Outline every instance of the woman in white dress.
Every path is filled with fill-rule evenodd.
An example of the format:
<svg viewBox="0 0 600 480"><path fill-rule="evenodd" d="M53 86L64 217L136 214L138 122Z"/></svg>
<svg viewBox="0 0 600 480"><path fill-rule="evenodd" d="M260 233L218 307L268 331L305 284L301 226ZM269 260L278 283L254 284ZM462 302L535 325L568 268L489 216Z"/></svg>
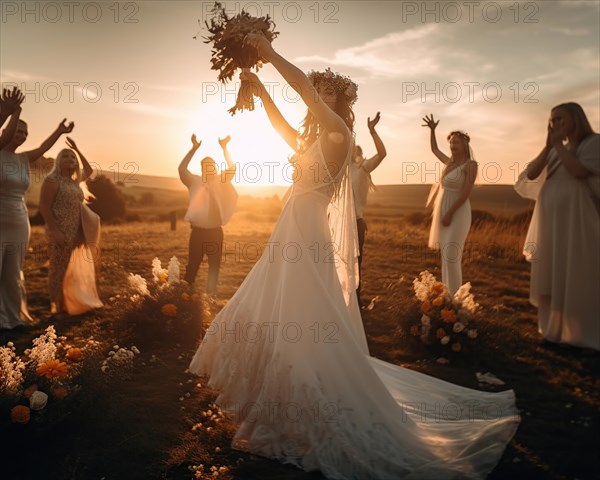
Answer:
<svg viewBox="0 0 600 480"><path fill-rule="evenodd" d="M254 73L243 72L258 93L273 126L297 153L294 185L265 251L232 298L211 323L190 365L191 372L209 376L209 385L221 390L216 404L233 414L239 424L233 443L233 447L294 465L308 471L318 470L331 479L368 479L483 478L496 465L518 425L513 392L489 393L467 389L369 357L355 290L357 282L357 247L356 224L348 167L353 153L353 115L351 107L356 99L356 86L350 79L331 72L310 72L309 77L274 51L265 37L253 35L248 39L300 95L309 110L300 136L285 120Z"/></svg>
<svg viewBox="0 0 600 480"><path fill-rule="evenodd" d="M427 203L428 205L435 199L428 246L441 252L442 281L448 288L451 295L455 294L463 283L462 278L462 256L466 239L471 225L471 209L469 199L477 174L477 164L472 157L470 146L470 137L465 133L458 131L451 132L447 137L451 151L451 157L446 156L438 147L435 132L438 122L432 116L423 118L425 125L430 128L430 140L432 152L445 166L442 173L440 182L433 187Z"/></svg>
<svg viewBox="0 0 600 480"><path fill-rule="evenodd" d="M598 252L600 244L600 134L594 132L581 106L575 103L566 103L554 107L551 112L546 143L539 155L528 165L516 187L518 192L528 198L537 198L524 249L525 256L531 263L530 302L538 308L539 331L547 341L591 348L600 350L600 256Z"/></svg>
<svg viewBox="0 0 600 480"><path fill-rule="evenodd" d="M61 135L71 132L74 127L73 122L67 124L65 119L61 122L53 133L36 149L20 153L14 152L27 140L28 130L27 123L19 119L15 132L8 144L0 151L0 166L2 173L0 180L0 328L4 329L23 328L31 325L35 322L28 313L23 271L23 265L29 244L30 228L28 213L25 201L25 193L30 185L29 166L51 148Z"/></svg>

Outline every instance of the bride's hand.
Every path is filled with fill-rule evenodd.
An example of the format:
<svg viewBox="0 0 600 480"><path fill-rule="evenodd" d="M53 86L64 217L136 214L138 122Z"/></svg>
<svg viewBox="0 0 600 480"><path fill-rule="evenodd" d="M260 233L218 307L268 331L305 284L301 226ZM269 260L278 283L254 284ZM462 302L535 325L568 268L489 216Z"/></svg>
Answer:
<svg viewBox="0 0 600 480"><path fill-rule="evenodd" d="M264 86L257 75L249 70L251 69L244 68L241 72L239 77L241 81L244 81L248 83L251 93L256 96L262 98L262 93L264 89Z"/></svg>
<svg viewBox="0 0 600 480"><path fill-rule="evenodd" d="M247 44L257 49L259 56L263 58L264 60L269 61L271 57L275 52L271 44L267 39L263 33L259 31L259 32L247 34L244 40L244 44Z"/></svg>
<svg viewBox="0 0 600 480"><path fill-rule="evenodd" d="M445 214L442 219L442 225L446 227L450 226L451 222L452 222L453 214L450 212L449 212Z"/></svg>
<svg viewBox="0 0 600 480"><path fill-rule="evenodd" d="M196 136L194 133L191 137L192 146L196 149L199 148L202 142L203 141L198 141Z"/></svg>

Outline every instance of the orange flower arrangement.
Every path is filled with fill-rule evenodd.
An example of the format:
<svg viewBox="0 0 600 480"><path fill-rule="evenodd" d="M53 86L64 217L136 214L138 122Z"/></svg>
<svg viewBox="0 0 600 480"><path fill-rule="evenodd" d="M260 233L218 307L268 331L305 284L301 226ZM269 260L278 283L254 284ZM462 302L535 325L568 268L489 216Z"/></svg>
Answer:
<svg viewBox="0 0 600 480"><path fill-rule="evenodd" d="M49 379L62 378L66 377L68 375L67 366L65 363L58 360L50 360L40 366L36 369L36 373L41 376L45 377Z"/></svg>
<svg viewBox="0 0 600 480"><path fill-rule="evenodd" d="M442 320L446 323L454 323L457 319L455 311L452 309L441 309L440 313Z"/></svg>
<svg viewBox="0 0 600 480"><path fill-rule="evenodd" d="M27 424L30 420L30 408L26 406L22 405L16 405L11 409L10 416L12 422L14 423Z"/></svg>
<svg viewBox="0 0 600 480"><path fill-rule="evenodd" d="M434 348L440 353L464 352L478 335L476 330L471 323L479 306L474 300L474 296L470 292L470 283L461 286L454 296L450 295L447 287L444 283L437 281L435 277L427 271L420 272L420 277L413 281L414 291L421 317L419 321L409 327L411 335L420 338L421 342Z"/></svg>
<svg viewBox="0 0 600 480"><path fill-rule="evenodd" d="M77 362L81 361L83 357L81 349L77 348L71 348L67 351L66 356L66 358L71 361L76 362Z"/></svg>
<svg viewBox="0 0 600 480"><path fill-rule="evenodd" d="M172 304L166 304L162 306L161 310L162 314L166 316L175 317L177 314L177 309L176 305Z"/></svg>

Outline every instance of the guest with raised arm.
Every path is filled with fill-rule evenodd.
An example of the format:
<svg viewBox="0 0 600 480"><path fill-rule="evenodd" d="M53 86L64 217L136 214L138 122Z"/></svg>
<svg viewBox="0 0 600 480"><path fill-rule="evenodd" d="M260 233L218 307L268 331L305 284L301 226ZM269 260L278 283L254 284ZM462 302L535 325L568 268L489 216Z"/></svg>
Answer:
<svg viewBox="0 0 600 480"><path fill-rule="evenodd" d="M180 163L178 170L181 181L189 189L189 205L184 219L190 223L191 227L188 262L184 278L186 282L193 286L202 261L206 254L208 262L208 275L206 292L210 294L216 293L221 262L223 239L223 226L229 221L235 210L238 196L231 182L235 174L236 169L227 146L230 140L229 135L219 141L228 168L219 173L214 159L210 157L204 157L201 161L201 175L193 175L188 168L189 164L201 144L194 134L191 138L192 147Z"/></svg>
<svg viewBox="0 0 600 480"><path fill-rule="evenodd" d="M462 257L465 243L471 224L471 208L469 199L477 174L477 164L474 160L470 143L470 138L466 133L459 131L452 131L447 137L451 152L450 158L438 148L435 130L439 122L432 115L423 117L424 127L430 128L430 143L432 152L444 165L441 176L441 180L433 186L427 204L431 204L435 197L432 220L428 244L429 248L441 251L441 260L442 282L448 287L450 294L454 295L463 284L462 273Z"/></svg>
<svg viewBox="0 0 600 480"><path fill-rule="evenodd" d="M357 291L357 297L360 308L364 307L361 297L362 269L363 250L367 225L363 217L365 207L366 207L369 191L374 191L375 188L371 178L371 172L378 167L387 154L385 147L380 137L375 129L380 120L380 112L371 120L370 116L367 120L367 124L375 145L376 151L375 155L367 159L363 155L363 150L359 145L355 145L354 160L350 165L350 169L356 214L359 251L358 261L359 271L359 279Z"/></svg>
<svg viewBox="0 0 600 480"><path fill-rule="evenodd" d="M28 132L27 123L19 119L14 136L0 152L0 166L2 173L0 181L0 243L1 247L0 264L0 328L11 329L20 326L29 326L33 321L27 309L23 270L23 264L29 243L30 227L27 208L25 202L25 193L30 183L29 166L51 148L60 136L73 130L74 122L67 124L64 118L53 133L36 149L17 154L15 150L25 142Z"/></svg>
<svg viewBox="0 0 600 480"><path fill-rule="evenodd" d="M93 173L92 167L71 138L67 137L67 144L69 148L61 150L57 156L54 167L45 178L41 188L40 211L45 221L50 255L49 282L51 312L59 318L78 315L103 306L97 294L94 256L99 252L100 218L84 204L85 196L83 186L88 194L85 182ZM83 170L79 164L80 159Z"/></svg>

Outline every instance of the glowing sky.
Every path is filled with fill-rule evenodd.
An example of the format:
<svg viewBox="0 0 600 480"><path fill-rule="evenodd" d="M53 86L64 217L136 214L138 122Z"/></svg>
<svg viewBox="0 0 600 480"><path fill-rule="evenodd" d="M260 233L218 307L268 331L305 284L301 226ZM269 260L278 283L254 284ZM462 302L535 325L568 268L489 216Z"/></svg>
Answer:
<svg viewBox="0 0 600 480"><path fill-rule="evenodd" d="M280 33L273 47L305 71L328 67L352 77L359 85L359 99L355 107L357 141L369 156L375 152L366 124L367 117L381 111L379 130L389 155L372 176L378 184L432 183L437 161L429 150L428 130L421 127L421 117L432 112L439 119L438 142L447 153L446 134L453 129L467 130L480 168L480 183L513 183L517 175L543 146L549 109L560 102L575 101L583 106L595 130L600 130L599 86L600 6L599 1L477 2L370 2L354 1L224 2L230 14L245 8L252 14L271 14ZM205 154L221 158L216 137L232 133L231 150L246 183L283 183L289 149L272 130L261 107L232 117L226 111L235 101L236 84L221 87L210 67L210 46L191 37L208 33L197 22L207 18L212 2L175 1L107 2L1 2L0 79L3 85L18 84L27 95L22 117L29 122L30 135L25 147L36 148L64 116L77 124L72 135L88 159L111 175L118 171L121 180L136 173L176 177L178 163L188 149L192 132L204 141L193 168ZM305 109L269 64L258 73L274 93L275 100L292 125L299 125ZM65 145L61 139L47 155L53 156Z"/></svg>

